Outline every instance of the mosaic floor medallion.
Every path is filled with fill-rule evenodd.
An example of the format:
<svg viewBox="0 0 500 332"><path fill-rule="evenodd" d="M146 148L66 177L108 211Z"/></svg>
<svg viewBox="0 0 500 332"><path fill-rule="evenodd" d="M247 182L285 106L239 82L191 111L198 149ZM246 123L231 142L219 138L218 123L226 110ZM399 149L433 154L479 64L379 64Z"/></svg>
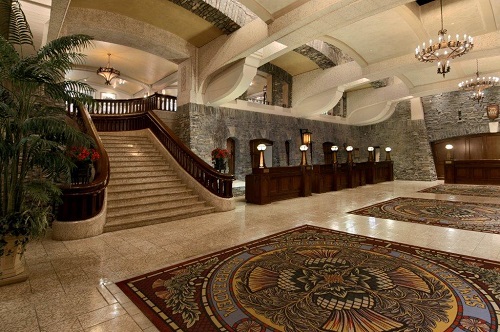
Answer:
<svg viewBox="0 0 500 332"><path fill-rule="evenodd" d="M349 212L349 213L379 218L419 223L461 229L500 234L500 204L474 203L459 202L440 200L399 197L394 199L379 203Z"/></svg>
<svg viewBox="0 0 500 332"><path fill-rule="evenodd" d="M309 226L297 228L155 272L120 282L119 286L161 331L225 331L248 332L281 331L311 332L316 331L354 331L366 332L389 331L468 331L489 332L498 331L500 292L500 263L461 256Z"/></svg>
<svg viewBox="0 0 500 332"><path fill-rule="evenodd" d="M435 186L420 191L418 192L439 194L458 195L476 196L489 197L500 197L500 186L477 185L455 184L444 184Z"/></svg>

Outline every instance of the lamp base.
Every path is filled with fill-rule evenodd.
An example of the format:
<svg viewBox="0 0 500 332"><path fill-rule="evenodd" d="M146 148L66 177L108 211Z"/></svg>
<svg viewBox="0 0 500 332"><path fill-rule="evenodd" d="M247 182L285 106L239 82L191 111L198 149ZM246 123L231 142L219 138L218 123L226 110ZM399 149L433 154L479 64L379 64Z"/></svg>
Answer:
<svg viewBox="0 0 500 332"><path fill-rule="evenodd" d="M499 122L489 122L489 127L490 133L497 133L498 131L499 126Z"/></svg>

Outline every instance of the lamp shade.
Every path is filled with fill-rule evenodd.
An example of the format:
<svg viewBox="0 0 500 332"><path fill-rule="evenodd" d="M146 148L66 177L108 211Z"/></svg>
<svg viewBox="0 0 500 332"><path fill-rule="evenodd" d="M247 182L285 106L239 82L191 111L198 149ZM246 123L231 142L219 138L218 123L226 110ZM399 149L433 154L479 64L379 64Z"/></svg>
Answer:
<svg viewBox="0 0 500 332"><path fill-rule="evenodd" d="M120 71L110 66L110 53L108 53L108 62L106 67L101 67L97 70L97 74L105 78L105 84L107 85L111 85L111 81L115 78L119 77L120 75Z"/></svg>
<svg viewBox="0 0 500 332"><path fill-rule="evenodd" d="M386 152L390 152L392 149L390 147L386 147L385 150Z"/></svg>
<svg viewBox="0 0 500 332"><path fill-rule="evenodd" d="M301 129L302 140L302 144L307 145L309 145L311 143L312 137L312 133L306 129Z"/></svg>
<svg viewBox="0 0 500 332"><path fill-rule="evenodd" d="M259 151L263 151L267 149L265 148L267 148L265 144L260 144L257 146L257 150Z"/></svg>
<svg viewBox="0 0 500 332"><path fill-rule="evenodd" d="M338 151L338 146L335 146L335 145L331 147L331 151Z"/></svg>
<svg viewBox="0 0 500 332"><path fill-rule="evenodd" d="M347 146L346 149L346 151L350 151L348 152L353 151L353 147L351 146Z"/></svg>
<svg viewBox="0 0 500 332"><path fill-rule="evenodd" d="M449 150L453 149L453 145L451 144L447 144L445 147L445 149Z"/></svg>
<svg viewBox="0 0 500 332"><path fill-rule="evenodd" d="M307 145L302 145L299 147L300 151L307 151L308 149Z"/></svg>
<svg viewBox="0 0 500 332"><path fill-rule="evenodd" d="M366 149L371 152L372 151L374 151L374 147L371 147L371 146Z"/></svg>

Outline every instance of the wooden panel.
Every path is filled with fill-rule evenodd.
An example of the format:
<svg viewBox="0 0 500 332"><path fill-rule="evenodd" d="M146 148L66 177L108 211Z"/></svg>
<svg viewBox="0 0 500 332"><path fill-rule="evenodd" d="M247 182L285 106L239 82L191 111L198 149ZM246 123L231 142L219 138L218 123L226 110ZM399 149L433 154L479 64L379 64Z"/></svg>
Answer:
<svg viewBox="0 0 500 332"><path fill-rule="evenodd" d="M485 133L481 134L477 134L451 138L438 141L431 143L432 151L436 168L438 179L444 179L445 172L444 165L446 158L446 144L452 144L454 148L453 147L452 155L454 160L471 160L494 159L500 159L500 133Z"/></svg>
<svg viewBox="0 0 500 332"><path fill-rule="evenodd" d="M245 198L248 203L265 204L275 201L285 199L311 195L311 179L312 168L296 166L294 167L276 167L260 169L258 168L253 168L252 174L246 176L246 183Z"/></svg>
<svg viewBox="0 0 500 332"><path fill-rule="evenodd" d="M445 183L479 184L487 184L496 185L500 184L500 160L457 160L446 164L446 174Z"/></svg>
<svg viewBox="0 0 500 332"><path fill-rule="evenodd" d="M455 159L464 160L462 159L473 160L485 159L483 153L483 138L481 137L471 137L469 140L469 154L468 158L461 158L455 157Z"/></svg>
<svg viewBox="0 0 500 332"><path fill-rule="evenodd" d="M484 151L484 155L482 159L499 159L500 157L500 136L485 136L483 139Z"/></svg>

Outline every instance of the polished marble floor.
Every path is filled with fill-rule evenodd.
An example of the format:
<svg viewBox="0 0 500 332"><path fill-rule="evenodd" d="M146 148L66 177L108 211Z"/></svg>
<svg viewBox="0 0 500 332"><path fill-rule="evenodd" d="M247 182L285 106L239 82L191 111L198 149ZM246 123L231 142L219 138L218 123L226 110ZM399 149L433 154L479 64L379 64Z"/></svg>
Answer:
<svg viewBox="0 0 500 332"><path fill-rule="evenodd" d="M443 182L395 181L278 202L263 206L245 204L243 197L238 197L235 210L156 225L104 234L90 239L62 242L50 240L50 233L44 241L31 242L25 255L30 275L28 281L14 285L0 287L0 331L62 331L66 332L79 331L147 331L158 331L113 283L118 281L154 270L191 258L226 248L300 225L311 224L336 230L500 261L500 235L352 215L345 212L399 196L442 199L471 202L500 203L500 198L493 198L417 193L422 189L436 185Z"/></svg>

